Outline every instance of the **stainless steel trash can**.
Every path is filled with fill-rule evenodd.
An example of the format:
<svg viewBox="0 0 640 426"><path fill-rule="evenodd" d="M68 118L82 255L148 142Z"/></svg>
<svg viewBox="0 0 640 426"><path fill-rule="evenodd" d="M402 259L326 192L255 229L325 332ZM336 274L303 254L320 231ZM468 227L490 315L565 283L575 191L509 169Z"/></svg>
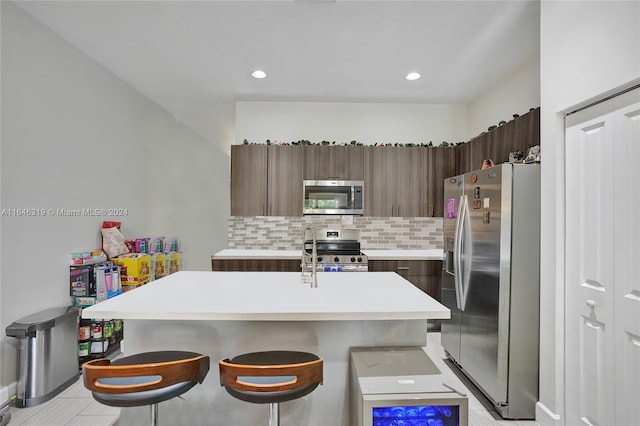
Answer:
<svg viewBox="0 0 640 426"><path fill-rule="evenodd" d="M7 336L18 338L18 373L16 406L21 408L34 406L49 400L76 381L80 374L78 354L78 335L79 309L72 307L59 307L46 310L23 318L13 323L6 328Z"/></svg>

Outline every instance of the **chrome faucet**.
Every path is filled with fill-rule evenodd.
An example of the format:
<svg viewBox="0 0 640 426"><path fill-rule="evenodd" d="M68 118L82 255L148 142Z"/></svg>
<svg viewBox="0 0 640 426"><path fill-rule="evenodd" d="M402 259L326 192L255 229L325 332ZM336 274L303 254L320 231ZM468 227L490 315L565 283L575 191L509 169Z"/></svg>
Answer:
<svg viewBox="0 0 640 426"><path fill-rule="evenodd" d="M304 283L305 281L304 261L305 251L305 243L306 231L310 229L312 236L312 251L311 255L312 259L311 282L311 288L317 288L317 244L315 231L314 226L308 225L303 229L302 256L301 260L302 278Z"/></svg>

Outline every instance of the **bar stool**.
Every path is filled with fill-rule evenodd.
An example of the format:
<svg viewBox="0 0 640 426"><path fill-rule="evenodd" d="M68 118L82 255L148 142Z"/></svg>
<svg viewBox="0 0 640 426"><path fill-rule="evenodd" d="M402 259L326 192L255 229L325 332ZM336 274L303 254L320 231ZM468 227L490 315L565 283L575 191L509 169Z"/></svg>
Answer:
<svg viewBox="0 0 640 426"><path fill-rule="evenodd" d="M105 405L117 407L133 407L151 405L151 425L156 426L158 421L158 403L165 401L184 394L198 383L202 383L209 370L210 364L209 357L197 353L181 351L158 351L141 353L121 358L113 361L104 358L93 360L83 364L84 386L91 391L95 400Z"/></svg>
<svg viewBox="0 0 640 426"><path fill-rule="evenodd" d="M323 360L315 354L293 351L265 351L239 355L230 360L226 359L219 361L220 383L231 396L247 402L261 404L269 404L269 426L279 426L279 403L303 397L313 391L323 380Z"/></svg>

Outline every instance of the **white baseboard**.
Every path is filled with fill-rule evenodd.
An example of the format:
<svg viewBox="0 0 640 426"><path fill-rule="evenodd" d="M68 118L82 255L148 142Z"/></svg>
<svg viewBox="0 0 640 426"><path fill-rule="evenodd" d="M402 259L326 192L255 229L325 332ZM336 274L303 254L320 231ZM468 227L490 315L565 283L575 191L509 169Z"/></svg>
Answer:
<svg viewBox="0 0 640 426"><path fill-rule="evenodd" d="M0 407L4 406L5 404L16 396L17 386L17 382L13 382L8 385L9 386L0 387Z"/></svg>
<svg viewBox="0 0 640 426"><path fill-rule="evenodd" d="M539 400L536 404L535 415L536 422L541 426L562 426L561 417L560 415L555 413L542 403Z"/></svg>

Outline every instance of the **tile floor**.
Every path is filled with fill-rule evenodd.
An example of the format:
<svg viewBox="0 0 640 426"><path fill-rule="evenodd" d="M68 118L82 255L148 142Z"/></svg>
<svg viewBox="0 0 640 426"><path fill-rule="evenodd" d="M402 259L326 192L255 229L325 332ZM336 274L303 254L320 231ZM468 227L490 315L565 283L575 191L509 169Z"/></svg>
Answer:
<svg viewBox="0 0 640 426"><path fill-rule="evenodd" d="M80 379L78 381L52 400L34 407L18 409L12 406L9 426L118 426L119 409L102 405L93 400L89 391L85 389ZM481 396L477 397L469 390L469 426L539 426L535 421L516 421L496 419L497 415L494 410L485 408ZM440 333L430 331L427 336L427 351L438 367L444 372L450 373L459 384L462 389L469 389L454 374L444 361L445 356L444 351L440 343Z"/></svg>
<svg viewBox="0 0 640 426"><path fill-rule="evenodd" d="M33 407L23 408L11 407L11 418L8 426L110 426L117 425L120 409L99 404L92 398L91 394L83 385L81 379L51 400Z"/></svg>
<svg viewBox="0 0 640 426"><path fill-rule="evenodd" d="M537 422L528 420L505 420L500 417L488 401L481 395L474 395L474 393L479 394L477 390L472 391L459 379L445 362L446 356L443 348L440 343L440 333L430 332L427 335L427 352L431 358L441 371L446 374L450 374L460 384L461 388L466 389L469 400L469 426L539 426Z"/></svg>

